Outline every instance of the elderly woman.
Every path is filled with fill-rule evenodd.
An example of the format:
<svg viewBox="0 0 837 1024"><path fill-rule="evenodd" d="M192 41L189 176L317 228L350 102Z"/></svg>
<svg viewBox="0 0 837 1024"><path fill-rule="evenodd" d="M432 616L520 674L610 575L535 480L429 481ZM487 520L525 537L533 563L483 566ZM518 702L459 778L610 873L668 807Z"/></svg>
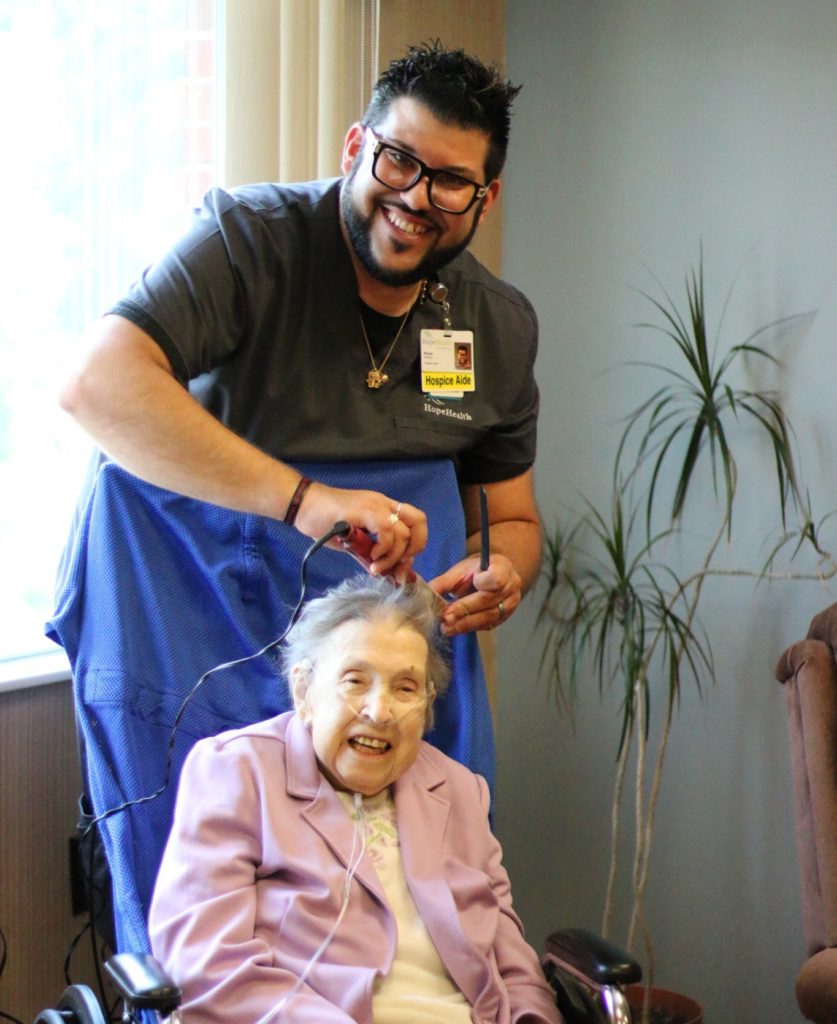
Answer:
<svg viewBox="0 0 837 1024"><path fill-rule="evenodd" d="M508 878L489 824L486 782L423 741L435 698L449 681L433 595L423 584L401 588L371 577L357 577L307 605L288 642L284 656L296 711L197 743L183 769L172 831L161 866L149 918L153 950L183 989L185 1024L265 1024L269 1021L416 1024L423 1022L558 1022L559 1016L535 956L512 909Z"/></svg>

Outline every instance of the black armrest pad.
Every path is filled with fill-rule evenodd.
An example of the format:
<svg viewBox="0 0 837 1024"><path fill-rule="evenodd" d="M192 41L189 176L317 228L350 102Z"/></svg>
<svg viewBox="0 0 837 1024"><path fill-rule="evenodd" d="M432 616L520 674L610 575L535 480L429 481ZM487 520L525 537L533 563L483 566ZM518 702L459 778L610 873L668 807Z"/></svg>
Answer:
<svg viewBox="0 0 837 1024"><path fill-rule="evenodd" d="M163 1016L167 1016L179 1005L181 997L180 990L153 957L145 954L121 953L110 958L105 965L107 971L124 1000L133 1008L155 1010Z"/></svg>
<svg viewBox="0 0 837 1024"><path fill-rule="evenodd" d="M623 950L596 934L583 929L562 929L551 934L546 941L547 956L552 958L560 964L566 964L600 985L623 985L637 983L641 980L642 972L639 963Z"/></svg>

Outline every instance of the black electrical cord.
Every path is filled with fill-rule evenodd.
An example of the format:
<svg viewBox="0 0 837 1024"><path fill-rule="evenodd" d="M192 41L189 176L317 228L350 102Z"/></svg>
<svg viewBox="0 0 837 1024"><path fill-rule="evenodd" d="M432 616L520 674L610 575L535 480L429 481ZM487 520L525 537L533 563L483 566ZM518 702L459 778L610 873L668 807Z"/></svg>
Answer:
<svg viewBox="0 0 837 1024"><path fill-rule="evenodd" d="M0 978L4 973L8 957L7 944L4 932L0 928ZM11 1024L24 1024L17 1017L0 1010L0 1020L7 1021Z"/></svg>
<svg viewBox="0 0 837 1024"><path fill-rule="evenodd" d="M81 842L88 838L90 850L87 877L89 912L89 919L72 941L65 959L64 970L66 981L70 985L70 961L77 946L88 929L91 935L94 964L102 1007L107 1006L104 981L101 971L101 955L96 943L96 918L94 892L96 888L94 862L95 838L100 823L119 813L132 807L151 802L162 794L170 785L176 736L187 707L199 689L209 677L220 671L234 667L267 654L282 643L299 617L305 598L307 587L307 563L313 555L335 537L347 537L352 527L346 522L339 521L324 535L316 540L304 554L300 568L299 595L297 603L282 634L253 654L215 666L201 676L186 696L178 709L168 741L164 779L160 788L153 793L116 806L91 819L81 833ZM112 1008L106 1019L112 1020ZM79 856L83 871L83 857Z"/></svg>
<svg viewBox="0 0 837 1024"><path fill-rule="evenodd" d="M93 965L100 1004L106 1021L110 1024L119 1024L122 1020L119 997L108 992L102 966L112 952L109 943L103 939L101 945L97 945L98 923L104 908L103 887L97 876L95 859L97 850L96 842L98 831L94 830L87 835L89 850L86 854L82 843L77 848L78 867L87 897L87 919L70 943L63 964L64 979L67 986L75 984L72 977L72 960L85 934L89 932Z"/></svg>
<svg viewBox="0 0 837 1024"><path fill-rule="evenodd" d="M306 577L308 560L313 555L335 537L347 537L351 529L350 525L344 521L338 521L326 534L316 540L305 553L300 568L300 596L287 625L282 634L254 653L213 667L203 674L194 685L181 704L175 718L168 743L163 784L154 793L125 802L106 811L91 820L82 834L83 839L93 827L123 811L155 800L167 789L170 782L176 736L187 707L197 692L209 677L221 671L232 668L267 654L283 642L298 618L304 601L307 585Z"/></svg>

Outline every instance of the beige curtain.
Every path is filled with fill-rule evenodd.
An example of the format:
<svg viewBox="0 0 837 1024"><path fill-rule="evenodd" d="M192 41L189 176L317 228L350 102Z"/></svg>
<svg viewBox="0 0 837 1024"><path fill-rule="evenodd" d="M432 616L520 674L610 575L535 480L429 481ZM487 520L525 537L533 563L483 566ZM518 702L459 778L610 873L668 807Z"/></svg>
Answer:
<svg viewBox="0 0 837 1024"><path fill-rule="evenodd" d="M279 173L283 182L339 175L342 144L347 128L362 115L373 83L377 76L377 0L280 0Z"/></svg>
<svg viewBox="0 0 837 1024"><path fill-rule="evenodd" d="M226 186L264 180L297 181L339 175L343 139L349 126L362 115L377 74L379 0L226 0L223 28L226 73L220 85L224 115L224 165L218 173Z"/></svg>

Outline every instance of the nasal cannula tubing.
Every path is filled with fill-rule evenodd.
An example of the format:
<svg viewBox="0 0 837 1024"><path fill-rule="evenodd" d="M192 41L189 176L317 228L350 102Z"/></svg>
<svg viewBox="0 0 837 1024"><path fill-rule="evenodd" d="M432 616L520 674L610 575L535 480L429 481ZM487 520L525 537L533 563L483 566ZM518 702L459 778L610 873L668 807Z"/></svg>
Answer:
<svg viewBox="0 0 837 1024"><path fill-rule="evenodd" d="M350 529L347 523L340 521L329 532L315 541L304 555L300 570L300 593L298 601L282 634L254 653L214 666L205 672L186 695L177 712L169 738L163 782L159 789L145 796L128 800L101 813L87 823L84 835L111 817L130 808L155 800L168 788L172 771L175 739L182 719L192 699L210 676L263 656L279 646L295 623L301 610L306 590L306 571L308 559L334 536L346 536ZM290 990L282 997L278 1004L259 1020L256 1024L266 1024L277 1017L288 1001L298 992L334 937L347 912L352 882L365 855L367 840L361 793L353 793L355 812L352 845L344 881L341 908L333 925ZM417 698L415 703L399 716L393 716L396 731L407 718L418 711L426 711L428 702L436 687L429 680L427 694ZM347 697L340 694L356 716L374 723L374 717L363 711L358 711ZM360 848L355 857L359 838Z"/></svg>
<svg viewBox="0 0 837 1024"><path fill-rule="evenodd" d="M283 995L278 1004L259 1020L256 1024L265 1024L276 1019L288 1002L303 986L310 972L322 956L336 934L347 912L350 897L351 883L365 854L367 840L364 814L361 794L356 792L353 796L355 810L352 846L344 882L341 908L332 927L308 962L304 970L288 992ZM418 711L425 711L429 696L425 694L403 714L394 720L392 724L396 731L406 718ZM368 720L374 724L374 719L367 712L358 710L347 696L339 691L341 697L356 717ZM360 834L360 851L355 859L355 852ZM430 682L430 694L435 689Z"/></svg>
<svg viewBox="0 0 837 1024"><path fill-rule="evenodd" d="M81 839L103 822L117 814L134 807L154 801L167 790L171 780L174 760L175 742L182 718L196 693L210 677L220 672L243 664L266 655L282 643L294 625L302 609L307 587L307 564L310 557L336 536L346 536L350 531L349 524L340 520L325 534L316 540L304 554L300 567L300 595L286 626L281 634L254 653L216 665L204 672L184 698L175 716L168 742L163 782L157 790L145 796L132 799L110 808L94 817L86 823Z"/></svg>
<svg viewBox="0 0 837 1024"><path fill-rule="evenodd" d="M303 986L311 970L319 960L334 937L345 916L349 902L352 881L364 857L366 848L366 828L361 793L353 793L355 812L352 846L343 887L342 905L334 924L317 949L301 974L289 991L281 998L278 1004L257 1022L257 1024L266 1024L277 1017L287 1003ZM355 859L355 851L357 847L358 835L360 835L360 849Z"/></svg>

